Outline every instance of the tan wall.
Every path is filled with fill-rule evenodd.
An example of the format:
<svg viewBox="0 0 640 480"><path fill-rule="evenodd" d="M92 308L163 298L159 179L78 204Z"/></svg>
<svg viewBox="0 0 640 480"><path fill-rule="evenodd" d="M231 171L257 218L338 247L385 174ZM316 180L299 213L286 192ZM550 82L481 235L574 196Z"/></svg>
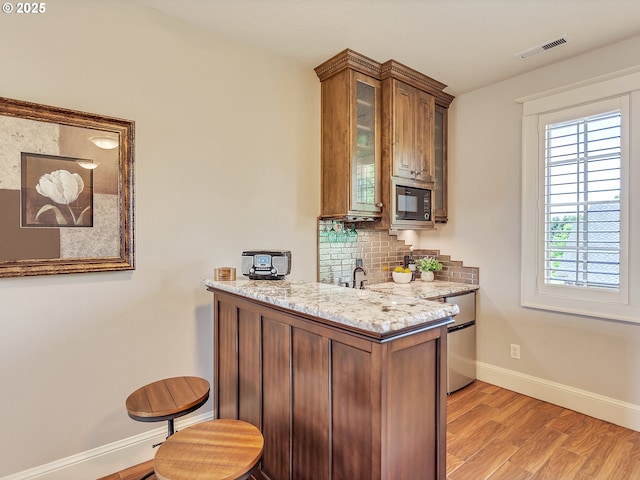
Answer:
<svg viewBox="0 0 640 480"><path fill-rule="evenodd" d="M127 417L123 402L133 389L158 378L186 374L212 377L212 299L201 283L218 265L240 266L241 250L261 248L291 249L293 256L292 278L316 280L316 219L319 209L320 87L315 72L279 57L245 47L126 1L58 0L47 3L46 15L3 15L0 31L0 94L7 97L129 119L136 121L135 213L137 270L129 272L0 279L0 423L5 433L0 440L0 477L96 448L160 426L136 422ZM105 465L104 475L118 469L116 465ZM209 402L202 411L212 410Z"/></svg>
<svg viewBox="0 0 640 480"><path fill-rule="evenodd" d="M481 279L478 300L478 359L486 364L610 398L640 407L640 325L520 308L521 105L515 99L637 65L639 61L640 36L627 41L460 96L453 103L450 119L450 223L437 231L421 233L417 246L438 248L481 269ZM510 343L521 344L521 360L510 359ZM638 282L637 263L630 276ZM638 255L637 244L631 244L631 255ZM632 159L633 168L639 159Z"/></svg>

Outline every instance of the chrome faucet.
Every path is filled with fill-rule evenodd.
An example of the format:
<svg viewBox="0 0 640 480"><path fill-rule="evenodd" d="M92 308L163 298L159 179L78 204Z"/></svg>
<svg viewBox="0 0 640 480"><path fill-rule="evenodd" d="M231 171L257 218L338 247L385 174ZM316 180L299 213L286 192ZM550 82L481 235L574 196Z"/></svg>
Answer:
<svg viewBox="0 0 640 480"><path fill-rule="evenodd" d="M359 266L356 266L353 271L352 282L352 288L356 288L356 275L358 271L360 271L366 276L367 274L363 267ZM364 289L364 281L366 280L361 280L360 285L360 289Z"/></svg>

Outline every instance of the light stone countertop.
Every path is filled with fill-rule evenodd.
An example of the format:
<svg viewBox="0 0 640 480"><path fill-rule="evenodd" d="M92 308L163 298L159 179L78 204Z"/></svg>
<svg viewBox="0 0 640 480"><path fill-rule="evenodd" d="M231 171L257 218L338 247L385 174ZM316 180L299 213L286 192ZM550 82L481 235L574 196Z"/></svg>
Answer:
<svg viewBox="0 0 640 480"><path fill-rule="evenodd" d="M393 282L388 282L366 285L365 289L382 293L428 300L467 293L479 289L479 285L476 285L437 280L430 282L420 280L416 280L406 284L402 284Z"/></svg>
<svg viewBox="0 0 640 480"><path fill-rule="evenodd" d="M207 279L203 282L207 287L214 288L319 318L379 335L386 335L398 331L431 323L436 324L441 320L459 313L458 305L435 302L393 293L380 293L369 288L362 290L321 283L284 280L251 280L217 281Z"/></svg>

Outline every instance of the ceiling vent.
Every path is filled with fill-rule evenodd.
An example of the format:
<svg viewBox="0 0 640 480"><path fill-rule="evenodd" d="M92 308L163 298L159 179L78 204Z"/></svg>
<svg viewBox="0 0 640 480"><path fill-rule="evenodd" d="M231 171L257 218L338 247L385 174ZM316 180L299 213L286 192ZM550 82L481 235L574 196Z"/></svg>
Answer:
<svg viewBox="0 0 640 480"><path fill-rule="evenodd" d="M530 57L560 46L564 44L568 43L569 39L566 35L554 40L553 40L519 53L514 56L525 59Z"/></svg>

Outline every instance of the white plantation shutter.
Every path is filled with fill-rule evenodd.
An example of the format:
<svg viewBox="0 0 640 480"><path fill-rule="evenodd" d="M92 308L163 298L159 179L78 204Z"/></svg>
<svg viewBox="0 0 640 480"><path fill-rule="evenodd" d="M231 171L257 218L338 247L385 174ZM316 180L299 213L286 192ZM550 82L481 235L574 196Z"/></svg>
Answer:
<svg viewBox="0 0 640 480"><path fill-rule="evenodd" d="M544 283L610 289L618 289L620 285L620 212L621 178L621 111L616 111L604 113L557 123L544 125L545 146L544 151Z"/></svg>

